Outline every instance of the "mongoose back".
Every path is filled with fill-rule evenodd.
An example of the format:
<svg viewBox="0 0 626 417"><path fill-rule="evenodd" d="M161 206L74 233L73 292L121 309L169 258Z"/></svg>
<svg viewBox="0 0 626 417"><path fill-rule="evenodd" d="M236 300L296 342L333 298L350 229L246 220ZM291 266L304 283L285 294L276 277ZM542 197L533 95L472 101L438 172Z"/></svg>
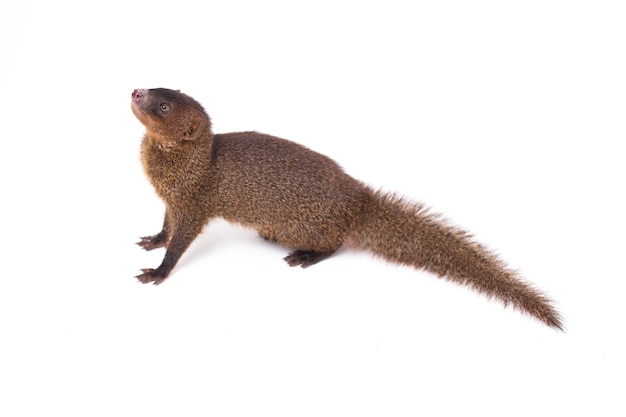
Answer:
<svg viewBox="0 0 626 417"><path fill-rule="evenodd" d="M141 238L137 244L147 250L166 246L165 258L157 269L145 269L136 277L140 282L159 284L166 279L183 253L211 219L219 217L257 230L261 237L292 249L285 259L290 266L308 267L330 256L341 247L368 251L388 261L423 269L446 279L465 285L529 314L551 327L562 329L561 318L548 298L526 282L466 232L444 222L440 217L427 211L422 204L406 201L393 195L375 191L347 174L331 159L290 141L255 132L213 134L209 116L198 102L181 92L167 89L137 89L132 94L131 109L146 129L141 148L141 159L146 173L166 207L162 230L158 234Z"/></svg>

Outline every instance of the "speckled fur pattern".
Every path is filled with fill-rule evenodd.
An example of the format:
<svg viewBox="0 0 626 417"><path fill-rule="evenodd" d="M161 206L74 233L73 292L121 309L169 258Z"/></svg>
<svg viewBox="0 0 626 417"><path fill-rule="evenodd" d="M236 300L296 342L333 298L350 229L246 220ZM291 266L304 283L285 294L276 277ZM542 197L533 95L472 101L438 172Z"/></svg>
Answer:
<svg viewBox="0 0 626 417"><path fill-rule="evenodd" d="M259 236L294 250L284 259L291 266L308 267L330 256L341 247L368 251L388 261L414 267L469 287L529 314L551 327L562 329L561 318L549 300L464 231L448 224L419 204L405 201L393 195L375 191L346 174L336 162L294 142L255 132L213 134L209 116L198 102L181 92L166 89L134 90L131 105L133 112L147 129L141 147L141 157L145 172L166 206L162 230L155 235L141 238L138 244L147 250L165 246L167 254L157 269L144 269L137 278L142 282L158 284L166 279L183 253L211 219L219 217L258 230Z"/></svg>

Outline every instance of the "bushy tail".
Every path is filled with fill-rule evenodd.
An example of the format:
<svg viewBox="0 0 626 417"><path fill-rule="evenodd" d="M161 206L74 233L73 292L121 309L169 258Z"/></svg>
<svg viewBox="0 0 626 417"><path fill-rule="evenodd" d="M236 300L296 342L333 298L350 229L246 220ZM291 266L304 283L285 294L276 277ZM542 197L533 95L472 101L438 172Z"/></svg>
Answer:
<svg viewBox="0 0 626 417"><path fill-rule="evenodd" d="M468 233L447 224L437 215L429 213L423 205L407 202L391 194L373 192L365 207L360 224L344 243L349 247L368 251L389 261L407 265L426 270L446 279L469 286L491 298L495 297L501 301L533 316L551 327L563 330L561 318L547 297L524 281L493 254L481 245L473 241Z"/></svg>

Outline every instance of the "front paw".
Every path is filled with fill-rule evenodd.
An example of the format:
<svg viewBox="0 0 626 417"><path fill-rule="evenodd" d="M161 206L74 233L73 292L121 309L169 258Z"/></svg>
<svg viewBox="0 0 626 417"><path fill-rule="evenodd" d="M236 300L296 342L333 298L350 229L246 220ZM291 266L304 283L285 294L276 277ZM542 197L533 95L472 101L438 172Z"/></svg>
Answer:
<svg viewBox="0 0 626 417"><path fill-rule="evenodd" d="M140 246L144 249L148 251L154 249L166 246L166 242L167 240L162 233L153 236L149 236L141 237L139 242L135 243Z"/></svg>
<svg viewBox="0 0 626 417"><path fill-rule="evenodd" d="M158 269L146 268L148 269L142 269L142 274L135 277L142 283L146 284L151 283L158 285L163 282L167 278L163 274L158 271Z"/></svg>

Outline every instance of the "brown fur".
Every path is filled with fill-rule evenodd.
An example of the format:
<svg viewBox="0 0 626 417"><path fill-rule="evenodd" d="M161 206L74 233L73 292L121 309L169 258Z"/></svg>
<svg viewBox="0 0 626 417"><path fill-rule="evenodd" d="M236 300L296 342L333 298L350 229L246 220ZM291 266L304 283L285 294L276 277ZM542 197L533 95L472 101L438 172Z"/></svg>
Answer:
<svg viewBox="0 0 626 417"><path fill-rule="evenodd" d="M147 250L162 247L167 248L163 262L157 269L144 269L138 278L141 282L159 284L167 277L182 254L210 220L218 217L253 228L264 238L294 249L285 259L292 266L308 267L330 256L342 246L369 251L389 261L427 270L437 275L470 287L530 314L552 327L562 329L561 318L547 298L528 284L481 245L473 241L467 233L447 224L437 216L427 212L422 205L404 201L392 195L376 192L348 175L332 160L293 142L255 132L213 134L209 117L199 103L178 91L156 89L133 91L132 110L146 128L141 150L144 169L167 208L162 231L154 236L143 237L138 244Z"/></svg>

